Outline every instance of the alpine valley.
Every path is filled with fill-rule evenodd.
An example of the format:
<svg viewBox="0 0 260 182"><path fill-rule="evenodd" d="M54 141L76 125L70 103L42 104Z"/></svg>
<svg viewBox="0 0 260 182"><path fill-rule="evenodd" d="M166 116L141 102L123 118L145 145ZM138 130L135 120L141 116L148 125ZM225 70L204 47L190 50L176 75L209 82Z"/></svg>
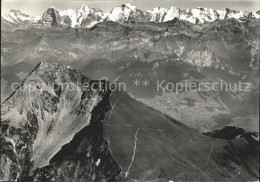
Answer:
<svg viewBox="0 0 260 182"><path fill-rule="evenodd" d="M60 10L51 6L40 17L32 17L16 10L3 14L1 20L1 97L0 180L5 181L162 181L257 181L259 177L259 62L260 12L235 11L230 9L218 10L204 8L182 9L174 7L166 8L156 7L146 12L128 3L106 12L83 5L77 9ZM191 83L197 89L200 83L224 83L224 89L218 85L216 90L195 90L185 87ZM86 90L77 83L87 83L90 88L98 83L103 86L90 90ZM27 85L40 85L28 93L22 88ZM63 85L68 83L77 88L73 91ZM186 85L181 89L177 87L168 88L179 83ZM115 83L116 89L109 87L110 83ZM233 89L227 89L231 84Z"/></svg>

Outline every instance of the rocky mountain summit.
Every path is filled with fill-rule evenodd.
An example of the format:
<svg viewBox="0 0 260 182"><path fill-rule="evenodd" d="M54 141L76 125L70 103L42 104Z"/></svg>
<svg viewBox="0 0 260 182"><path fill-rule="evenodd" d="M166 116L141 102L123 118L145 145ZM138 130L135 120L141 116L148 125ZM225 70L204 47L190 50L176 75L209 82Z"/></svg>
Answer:
<svg viewBox="0 0 260 182"><path fill-rule="evenodd" d="M114 179L120 171L119 167L112 157L107 147L107 142L103 137L102 126L101 121L105 114L110 108L108 99L111 92L109 89L104 87L100 88L95 85L99 81L92 81L85 77L77 71L69 67L50 63L40 63L28 76L17 90L2 104L1 117L1 163L0 178L5 181L22 180L39 180L43 181L50 180L85 180L94 181ZM55 155L60 151L64 156L64 151L73 153L73 158L69 158L61 161L59 156ZM70 145L75 140L77 141L73 144L74 150L66 151L66 147ZM86 90L78 83L85 84ZM65 170L68 170L76 176L70 176L72 175ZM55 165L51 166L48 165L55 162ZM60 173L61 168L65 173ZM102 85L107 82L101 81ZM91 87L96 89L89 89Z"/></svg>
<svg viewBox="0 0 260 182"><path fill-rule="evenodd" d="M256 19L260 18L259 14L255 12L238 11L229 9L221 10L216 10L205 8L200 7L192 9L183 9L172 6L169 9L157 7L147 11L144 11L134 6L129 3L113 8L110 12L104 12L98 9L93 8L83 5L79 8L75 9L60 10L54 7L51 7L46 10L41 17L31 17L27 15L23 14L17 10L12 10L2 16L2 29L6 29L10 28L15 29L19 29L27 27L41 28L54 27L60 27L85 28L89 28L95 25L100 22L106 21L121 22L119 23L128 22L165 22L170 21L176 18L180 20L186 21L195 24L201 24L218 20L227 20L233 18L240 21L247 21L251 19Z"/></svg>

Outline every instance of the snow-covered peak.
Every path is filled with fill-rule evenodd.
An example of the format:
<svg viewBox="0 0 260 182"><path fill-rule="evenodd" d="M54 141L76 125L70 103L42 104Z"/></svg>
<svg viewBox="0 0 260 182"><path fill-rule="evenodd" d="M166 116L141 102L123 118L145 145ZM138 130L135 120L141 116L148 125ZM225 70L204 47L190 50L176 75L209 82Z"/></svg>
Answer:
<svg viewBox="0 0 260 182"><path fill-rule="evenodd" d="M175 18L179 18L180 17L179 12L180 9L173 6L169 8L166 13L163 20L164 22L172 20Z"/></svg>
<svg viewBox="0 0 260 182"><path fill-rule="evenodd" d="M130 3L127 3L122 5L123 7L127 7L133 11L136 11L137 7L136 9L136 6L131 5Z"/></svg>
<svg viewBox="0 0 260 182"><path fill-rule="evenodd" d="M110 21L115 21L113 22L122 21L127 21L130 15L131 11L133 11L136 9L132 9L127 6L128 5L122 4L124 5L115 8L111 10L111 12L109 14L107 19Z"/></svg>
<svg viewBox="0 0 260 182"><path fill-rule="evenodd" d="M18 10L15 10L11 9L10 12L4 14L2 17L5 21L12 23L17 23L27 21L33 21L34 19L34 17L29 17L31 16L22 13Z"/></svg>
<svg viewBox="0 0 260 182"><path fill-rule="evenodd" d="M141 10L138 9L134 6L129 3L125 3L127 4L122 4L122 5L112 9L109 13L106 20L109 21L119 22L132 21L143 21L145 19L144 15L145 13Z"/></svg>
<svg viewBox="0 0 260 182"><path fill-rule="evenodd" d="M147 14L151 17L150 20L151 21L161 22L163 18L163 17L167 11L167 9L165 8L155 7L157 8L154 8L150 10L147 11Z"/></svg>
<svg viewBox="0 0 260 182"><path fill-rule="evenodd" d="M79 13L82 13L89 14L91 10L92 12L93 10L86 5L81 5L81 7L77 9L78 14Z"/></svg>

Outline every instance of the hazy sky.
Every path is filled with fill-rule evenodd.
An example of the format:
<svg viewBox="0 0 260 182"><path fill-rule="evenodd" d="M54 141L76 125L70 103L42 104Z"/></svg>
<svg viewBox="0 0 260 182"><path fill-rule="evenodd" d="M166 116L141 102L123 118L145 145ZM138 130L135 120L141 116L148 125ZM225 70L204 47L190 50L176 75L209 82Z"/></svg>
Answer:
<svg viewBox="0 0 260 182"><path fill-rule="evenodd" d="M137 8L145 10L153 8L158 6L168 8L171 6L174 6L182 8L186 8L203 7L215 9L223 9L228 8L238 10L255 11L259 10L259 0L235 0L231 1L219 0L218 1L214 0L158 0L145 0L141 1L133 0L128 1L122 0L101 0L97 1L91 0L84 1L74 0L67 1L57 0L44 0L46 1L40 0L2 0L2 13L8 12L12 9L17 9L26 14L33 16L37 15L41 16L44 11L50 6L54 6L60 10L73 8L71 9L77 8L84 4L90 7L97 8L104 11L108 11L115 7L128 2L138 7Z"/></svg>

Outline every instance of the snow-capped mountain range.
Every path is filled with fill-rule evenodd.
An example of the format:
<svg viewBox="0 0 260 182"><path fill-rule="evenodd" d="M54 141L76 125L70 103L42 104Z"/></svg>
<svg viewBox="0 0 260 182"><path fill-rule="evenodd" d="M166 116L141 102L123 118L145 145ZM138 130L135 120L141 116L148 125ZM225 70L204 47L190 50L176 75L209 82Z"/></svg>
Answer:
<svg viewBox="0 0 260 182"><path fill-rule="evenodd" d="M124 22L130 21L137 22L165 22L173 20L175 18L195 24L200 24L217 20L224 20L232 18L236 19L240 21L245 21L252 18L256 19L260 18L260 14L256 12L237 11L228 9L222 10L216 10L204 8L184 9L177 8L172 6L169 9L157 7L147 11L143 11L132 5L128 3L112 9L110 12L104 12L98 9L92 8L87 7L89 6L83 5L77 9L58 10L57 8L53 7L48 8L43 14L42 17L31 17L22 13L18 10L12 10L8 13L5 13L2 17L2 25L9 27L15 25L16 27L20 27L20 25L27 26L29 25L34 26L51 26L55 27L56 26L78 28L88 28L92 27L96 24L103 21Z"/></svg>

